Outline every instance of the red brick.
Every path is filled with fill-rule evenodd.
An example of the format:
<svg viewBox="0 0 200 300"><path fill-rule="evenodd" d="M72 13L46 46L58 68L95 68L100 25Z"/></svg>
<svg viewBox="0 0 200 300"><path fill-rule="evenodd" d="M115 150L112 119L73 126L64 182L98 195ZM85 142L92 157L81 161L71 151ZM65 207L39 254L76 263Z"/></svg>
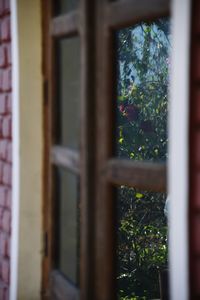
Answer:
<svg viewBox="0 0 200 300"><path fill-rule="evenodd" d="M193 230L191 235L193 246L194 247L192 247L195 254L199 255L200 253L200 237L199 239L200 233L200 216L196 215L197 216L193 216L192 222L192 226Z"/></svg>
<svg viewBox="0 0 200 300"><path fill-rule="evenodd" d="M200 123L200 89L196 87L194 89L193 87L194 97L193 95L195 107L194 112L194 114L195 122Z"/></svg>
<svg viewBox="0 0 200 300"><path fill-rule="evenodd" d="M0 279L2 279L2 260L0 260ZM1 288L1 284L0 286ZM1 299L1 298L0 297L0 299Z"/></svg>
<svg viewBox="0 0 200 300"><path fill-rule="evenodd" d="M3 283L7 283L8 285L9 281L10 269L9 262L8 260L3 260L2 263L2 280L5 282Z"/></svg>
<svg viewBox="0 0 200 300"><path fill-rule="evenodd" d="M194 29L196 33L200 33L200 2L198 1L193 1L193 15L194 25Z"/></svg>
<svg viewBox="0 0 200 300"><path fill-rule="evenodd" d="M6 107L7 105L6 109L7 113L11 113L12 111L12 94L10 93L8 94L7 95L7 102Z"/></svg>
<svg viewBox="0 0 200 300"><path fill-rule="evenodd" d="M8 257L10 257L10 249L11 251L10 244L10 239L7 235L6 246L6 257L10 258Z"/></svg>
<svg viewBox="0 0 200 300"><path fill-rule="evenodd" d="M0 0L2 1L4 5L3 6L3 12L4 14L8 14L10 11L10 0L3 0L5 1Z"/></svg>
<svg viewBox="0 0 200 300"><path fill-rule="evenodd" d="M2 179L2 183L6 185L11 185L11 168L10 164L6 163L4 163L3 166L3 172Z"/></svg>
<svg viewBox="0 0 200 300"><path fill-rule="evenodd" d="M11 68L10 68L3 70L2 85L2 91L3 91L7 92L11 90L12 86L12 81L11 77L12 75Z"/></svg>
<svg viewBox="0 0 200 300"><path fill-rule="evenodd" d="M2 222L2 228L6 233L10 233L11 218L10 211L6 210L3 211Z"/></svg>
<svg viewBox="0 0 200 300"><path fill-rule="evenodd" d="M2 16L4 11L4 1L2 0L0 2L0 16ZM0 297L0 299L1 299L1 298Z"/></svg>
<svg viewBox="0 0 200 300"><path fill-rule="evenodd" d="M194 266L193 282L192 283L193 287L192 288L193 293L195 293L200 294L200 263L199 259L196 259ZM197 299L199 298L194 298Z"/></svg>
<svg viewBox="0 0 200 300"><path fill-rule="evenodd" d="M5 45L6 51L6 65L11 65L12 61L11 50L11 43L9 43Z"/></svg>
<svg viewBox="0 0 200 300"><path fill-rule="evenodd" d="M4 293L4 300L9 300L10 299L9 296L9 289L6 287L5 286Z"/></svg>
<svg viewBox="0 0 200 300"><path fill-rule="evenodd" d="M7 159L7 154L8 140L2 139L0 139L0 158L2 161L6 161Z"/></svg>
<svg viewBox="0 0 200 300"><path fill-rule="evenodd" d="M4 257L7 256L7 239L5 234L1 233L0 236L0 255Z"/></svg>
<svg viewBox="0 0 200 300"><path fill-rule="evenodd" d="M6 287L2 285L1 287L0 285L0 298L1 300L5 300L5 295Z"/></svg>
<svg viewBox="0 0 200 300"><path fill-rule="evenodd" d="M11 35L10 21L10 17L7 17L3 18L3 19L1 23L1 40L4 41L10 41Z"/></svg>
<svg viewBox="0 0 200 300"><path fill-rule="evenodd" d="M2 136L6 138L10 138L12 135L12 129L11 116L7 116L3 118L2 125Z"/></svg>
<svg viewBox="0 0 200 300"><path fill-rule="evenodd" d="M5 46L6 45L2 45L1 47L0 45L0 67L5 67L7 62L6 59L7 61L6 57L7 53L6 55L7 50Z"/></svg>
<svg viewBox="0 0 200 300"><path fill-rule="evenodd" d="M0 69L0 91L3 91L3 71L4 70Z"/></svg>
<svg viewBox="0 0 200 300"><path fill-rule="evenodd" d="M11 115L12 109L12 97L11 93L12 87L12 75L11 66L12 62L11 49L11 42L10 44L11 36L10 11L10 0L0 0L0 14L1 18L0 23L0 258L0 300L9 300L9 288L10 264L9 260L10 254L10 242L11 220L11 211L10 213L12 198L12 192L11 188L12 180L12 144L10 140L12 136L12 119Z"/></svg>
<svg viewBox="0 0 200 300"><path fill-rule="evenodd" d="M0 227L2 230L2 226L3 214L4 208L0 207Z"/></svg>
<svg viewBox="0 0 200 300"><path fill-rule="evenodd" d="M0 206L5 207L6 207L7 203L7 196L8 192L7 194L7 188L3 186L0 186Z"/></svg>
<svg viewBox="0 0 200 300"><path fill-rule="evenodd" d="M3 116L0 115L0 138L2 138L3 122Z"/></svg>
<svg viewBox="0 0 200 300"><path fill-rule="evenodd" d="M0 94L0 114L5 114L7 111L7 95L5 94Z"/></svg>
<svg viewBox="0 0 200 300"><path fill-rule="evenodd" d="M7 145L6 158L7 162L13 163L12 162L12 142L8 142Z"/></svg>
<svg viewBox="0 0 200 300"><path fill-rule="evenodd" d="M0 162L0 182L4 181L3 180L3 173L4 169L3 171L4 167L4 164L1 160Z"/></svg>
<svg viewBox="0 0 200 300"><path fill-rule="evenodd" d="M6 198L6 207L11 210L12 200L12 190L11 189L7 189Z"/></svg>
<svg viewBox="0 0 200 300"><path fill-rule="evenodd" d="M192 153L193 151L192 156L193 162L195 165L200 167L200 131L198 130L197 130L193 138L194 144L194 148L193 146Z"/></svg>
<svg viewBox="0 0 200 300"><path fill-rule="evenodd" d="M6 258L7 256L7 258L10 257L10 239L9 235L8 235L4 233L0 233L0 254L1 256Z"/></svg>
<svg viewBox="0 0 200 300"><path fill-rule="evenodd" d="M6 160L8 155L8 141L6 140L0 140L0 159L2 160Z"/></svg>
<svg viewBox="0 0 200 300"><path fill-rule="evenodd" d="M3 175L2 182L7 185L11 186L12 184L12 166L10 164L6 163L4 163L3 166Z"/></svg>
<svg viewBox="0 0 200 300"><path fill-rule="evenodd" d="M194 46L193 61L194 67L194 76L195 80L199 80L200 78L200 53L199 55L200 51L200 45L198 41L196 41L196 44Z"/></svg>
<svg viewBox="0 0 200 300"><path fill-rule="evenodd" d="M2 44L0 47L0 67L5 68L6 66L10 66L11 64L12 59L11 54L11 43L5 43L7 44Z"/></svg>

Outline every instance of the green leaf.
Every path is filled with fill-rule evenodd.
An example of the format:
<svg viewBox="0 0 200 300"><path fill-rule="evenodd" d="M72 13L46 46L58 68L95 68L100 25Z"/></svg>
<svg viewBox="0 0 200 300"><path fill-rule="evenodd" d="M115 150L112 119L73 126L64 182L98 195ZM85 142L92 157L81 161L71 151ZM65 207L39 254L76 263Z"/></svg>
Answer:
<svg viewBox="0 0 200 300"><path fill-rule="evenodd" d="M126 97L124 96L119 96L117 97L118 101L125 101L126 99Z"/></svg>
<svg viewBox="0 0 200 300"><path fill-rule="evenodd" d="M135 195L137 199L139 199L143 198L144 195L140 193L136 193Z"/></svg>

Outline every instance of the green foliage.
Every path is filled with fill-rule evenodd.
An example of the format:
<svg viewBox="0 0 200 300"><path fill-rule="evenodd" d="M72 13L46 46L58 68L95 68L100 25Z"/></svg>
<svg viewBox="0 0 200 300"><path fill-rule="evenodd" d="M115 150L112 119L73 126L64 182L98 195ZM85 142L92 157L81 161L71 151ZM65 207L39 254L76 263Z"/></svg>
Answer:
<svg viewBox="0 0 200 300"><path fill-rule="evenodd" d="M167 156L167 115L168 105L167 96L169 64L169 41L167 33L160 29L163 23L168 30L168 21L164 20L148 24L144 23L135 27L121 30L118 34L118 56L119 60L118 69L118 108L117 112L118 130L118 138L117 151L118 155L122 157L133 158L139 160L151 160L156 161L161 160L165 160Z"/></svg>
<svg viewBox="0 0 200 300"><path fill-rule="evenodd" d="M121 187L118 196L118 248L118 277L119 295L122 296L144 296L148 299L151 297L157 297L159 289L158 282L158 270L164 268L167 262L167 229L165 216L163 215L163 211L165 200L165 194L145 192L142 194L133 188Z"/></svg>
<svg viewBox="0 0 200 300"><path fill-rule="evenodd" d="M117 138L116 151L118 156L136 160L165 161L167 158L167 113L168 109L167 94L169 75L169 52L170 48L169 39L169 21L166 19L161 19L156 22L146 23L142 23L131 28L124 29L119 31L117 36L118 44L118 98L117 121L118 125L117 130ZM167 228L166 219L163 212L166 196L165 194L147 192L121 186L118 192L118 289L118 296L120 300L144 300L159 297L159 291L158 270L166 267L167 263Z"/></svg>

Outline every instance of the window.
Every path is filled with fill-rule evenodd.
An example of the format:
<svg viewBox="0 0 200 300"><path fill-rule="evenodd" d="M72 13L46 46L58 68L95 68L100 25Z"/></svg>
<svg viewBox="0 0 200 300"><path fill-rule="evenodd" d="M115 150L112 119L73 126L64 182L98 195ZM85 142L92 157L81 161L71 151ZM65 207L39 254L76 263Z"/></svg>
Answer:
<svg viewBox="0 0 200 300"><path fill-rule="evenodd" d="M115 121L116 125L115 154L118 158L140 163L147 161L156 163L166 162L168 155L168 136L167 131L168 109L169 63L169 54L171 47L170 22L168 18L159 18L154 20L140 22L132 26L118 30L115 34L117 49L117 78L115 103L116 109ZM166 193L156 193L151 185L148 190L131 187L122 184L117 187L115 199L117 203L117 222L116 226L118 230L117 241L117 270L118 294L120 299L135 297L142 297L146 299L160 299L160 282L164 275L163 274L168 272L168 245L167 214L168 202Z"/></svg>
<svg viewBox="0 0 200 300"><path fill-rule="evenodd" d="M77 1L59 1L57 8L48 1L43 1L44 15L44 72L45 154L44 231L45 250L43 264L43 295L50 293L56 299L106 299L120 299L119 272L122 260L118 257L120 237L119 229L120 224L122 194L134 195L138 199L144 198L148 202L150 198L164 205L166 197L166 159L167 155L166 120L166 108L160 131L153 137L154 127L159 121L155 121L148 112L148 101L143 108L140 101L149 94L153 98L159 97L158 102L164 106L163 97L168 93L159 87L160 74L155 75L156 66L154 62L148 65L149 70L144 93L139 92L140 85L145 85L130 62L127 63L131 92L141 99L136 104L131 97L124 97L128 92L122 93L123 62L119 57L119 47L125 33L135 35L139 43L150 42L152 29L159 45L159 26L166 26L169 13L169 1L149 0L132 1L128 0L111 2L107 0L95 1ZM142 148L149 145L139 141L138 152L122 147L126 133L123 127L125 117L129 122L133 143L137 143L136 129L141 131L141 138L155 140L151 143L152 149L140 155ZM145 68L144 62L139 57L145 53L138 53L138 63L143 63L143 71ZM160 38L160 44L167 43L167 36ZM149 47L143 48L162 55ZM164 136L158 136L162 130ZM163 58L167 59L167 52Z"/></svg>

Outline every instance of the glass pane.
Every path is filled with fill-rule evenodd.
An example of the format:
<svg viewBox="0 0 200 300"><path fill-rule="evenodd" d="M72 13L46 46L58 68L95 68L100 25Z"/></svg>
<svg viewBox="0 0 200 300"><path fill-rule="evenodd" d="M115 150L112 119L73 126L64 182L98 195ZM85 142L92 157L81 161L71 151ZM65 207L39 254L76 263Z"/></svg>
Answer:
<svg viewBox="0 0 200 300"><path fill-rule="evenodd" d="M58 73L56 77L57 89L57 97L58 101L55 103L58 114L57 119L57 127L58 143L62 145L77 149L79 148L80 112L80 41L78 37L72 38L59 40L57 46L57 71Z"/></svg>
<svg viewBox="0 0 200 300"><path fill-rule="evenodd" d="M160 281L159 277L163 279L163 274L168 272L168 258L166 204L166 195L163 193L140 191L133 188L129 188L125 186L121 186L117 191L118 232L117 237L117 269L118 299L123 300L139 300L160 299ZM167 293L166 287L162 292ZM168 276L166 276L165 283L166 285Z"/></svg>
<svg viewBox="0 0 200 300"><path fill-rule="evenodd" d="M149 22L142 22L131 27L120 30L116 33L117 45L117 97L116 126L117 136L115 146L117 156L137 160L165 161L167 157L167 145L168 141L167 130L168 96L169 72L169 53L171 48L170 41L170 24L168 18L164 18Z"/></svg>
<svg viewBox="0 0 200 300"><path fill-rule="evenodd" d="M56 170L57 184L55 199L56 204L56 237L55 235L57 251L56 255L57 267L63 274L73 282L77 284L78 256L78 245L79 241L78 234L79 227L78 208L79 204L78 185L78 180L76 176L65 169L60 168Z"/></svg>
<svg viewBox="0 0 200 300"><path fill-rule="evenodd" d="M65 14L73 10L77 9L79 1L80 0L58 0L60 1L56 1L55 12L56 15Z"/></svg>

